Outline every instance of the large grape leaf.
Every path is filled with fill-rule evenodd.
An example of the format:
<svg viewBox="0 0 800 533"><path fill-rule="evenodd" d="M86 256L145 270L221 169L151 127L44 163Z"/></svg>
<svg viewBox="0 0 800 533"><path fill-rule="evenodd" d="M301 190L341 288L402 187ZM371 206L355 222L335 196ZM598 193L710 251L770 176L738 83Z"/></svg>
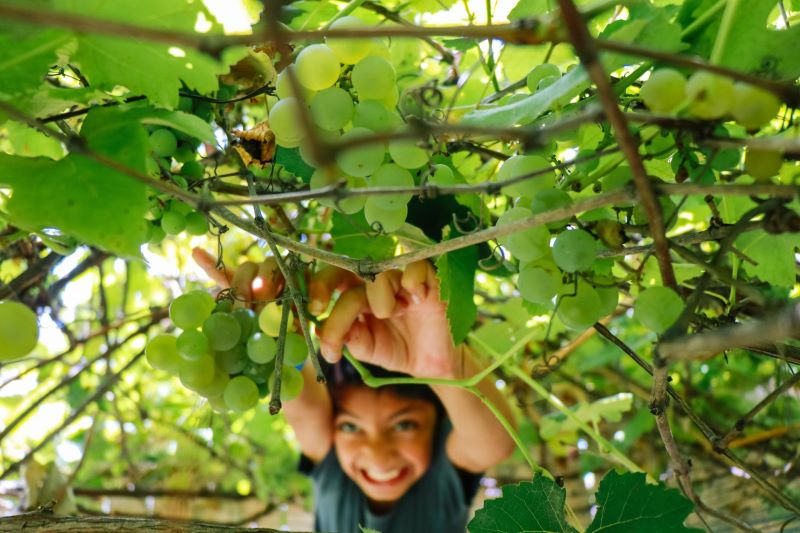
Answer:
<svg viewBox="0 0 800 533"><path fill-rule="evenodd" d="M750 0L739 4L731 20L728 37L718 62L721 66L725 66L741 71L783 80L796 79L800 74L800 54L797 54L797 44L800 40L800 29L795 25L783 30L768 29L767 21L776 4L775 0ZM690 51L693 55L709 58L719 31L724 10L720 10L705 27L694 39ZM678 21L684 26L688 26L717 2L710 0L689 0L683 4Z"/></svg>
<svg viewBox="0 0 800 533"><path fill-rule="evenodd" d="M737 238L736 243L737 249L754 261L755 265L748 261L742 262L742 268L750 275L770 284L781 287L790 287L794 285L796 275L795 266L795 248L800 241L797 234L788 233L775 235L760 231L746 233Z"/></svg>
<svg viewBox="0 0 800 533"><path fill-rule="evenodd" d="M77 50L71 57L71 61L79 66L83 75L95 86L108 90L120 85L127 87L134 93L146 95L152 103L173 109L178 103L178 91L183 84L203 94L211 93L218 88L218 75L227 72L227 65L194 49L130 38L95 35L79 35L77 39ZM188 0L167 2L156 0L119 0L112 2L101 0L55 0L54 7L60 10L104 20L118 20L134 25L194 33L196 26L212 32L220 29L202 3Z"/></svg>
<svg viewBox="0 0 800 533"><path fill-rule="evenodd" d="M475 272L478 258L476 246L470 246L443 255L436 261L437 273L440 283L440 296L447 306L446 313L454 343L459 344L465 339L477 316L477 308L473 300Z"/></svg>
<svg viewBox="0 0 800 533"><path fill-rule="evenodd" d="M0 94L12 96L40 86L49 68L57 63L57 52L71 41L72 35L68 32L51 29L40 31L27 28L28 32L24 35L0 29Z"/></svg>
<svg viewBox="0 0 800 533"><path fill-rule="evenodd" d="M13 194L6 205L12 223L31 232L54 227L87 243L123 256L138 256L140 244L144 241L146 226L144 217L148 207L145 185L124 174L74 152L58 162L43 158L27 158L0 154L0 184L12 186ZM87 115L81 133L90 149L134 170L144 173L147 154L147 135L141 124L128 121L124 111L111 108L97 108Z"/></svg>
<svg viewBox="0 0 800 533"><path fill-rule="evenodd" d="M502 487L502 498L486 501L483 508L477 511L474 517L467 526L469 533L553 533L559 532L576 533L575 529L567 523L564 509L566 494L566 490L541 474L529 482L527 481Z"/></svg>
<svg viewBox="0 0 800 533"><path fill-rule="evenodd" d="M382 259L393 256L396 244L392 237L384 235L376 235L366 220L362 212L347 216L336 211L332 218L333 223L331 233L334 244L333 249L336 253L340 253L358 259L366 258L377 259Z"/></svg>
<svg viewBox="0 0 800 533"><path fill-rule="evenodd" d="M598 508L594 518L586 533L591 533L602 530L606 533L625 533L633 531L646 531L656 533L685 532L697 532L702 530L684 527L683 523L688 515L693 511L693 504L675 489L668 489L661 484L655 485L647 484L645 473L629 473L620 474L612 469L601 482L596 497Z"/></svg>

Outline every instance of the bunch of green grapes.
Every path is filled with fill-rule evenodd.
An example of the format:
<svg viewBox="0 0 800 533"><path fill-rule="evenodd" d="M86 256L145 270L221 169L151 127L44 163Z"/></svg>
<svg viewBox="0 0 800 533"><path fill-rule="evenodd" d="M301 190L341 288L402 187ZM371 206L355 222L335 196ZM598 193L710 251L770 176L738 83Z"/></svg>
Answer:
<svg viewBox="0 0 800 533"><path fill-rule="evenodd" d="M161 242L167 235L178 235L185 231L190 235L198 236L207 234L208 228L208 222L205 215L192 209L189 205L177 200L169 200L163 203L155 198L149 212L152 219L148 225L147 241L154 244Z"/></svg>
<svg viewBox="0 0 800 533"><path fill-rule="evenodd" d="M387 142L372 140L376 133L388 133L400 130L406 125L396 108L399 97L395 70L387 59L385 44L374 40L337 38L328 38L324 44L308 45L298 53L293 64L279 74L276 84L277 101L270 109L268 121L278 145L287 148L298 147L302 158L316 169L310 181L311 190L342 183L348 188L385 187L414 187L430 172L430 156L414 139L398 139ZM346 197L338 201L332 198L320 198L320 204L350 214L363 213L368 223L387 232L397 231L405 222L412 194ZM337 152L334 163L320 168L304 142L307 132L298 117L304 109L308 112L319 138L329 142L354 142L351 148ZM334 22L332 28L364 27L364 23L356 17L346 16ZM302 88L301 94L296 94L290 82L288 68L293 71Z"/></svg>
<svg viewBox="0 0 800 533"><path fill-rule="evenodd" d="M151 339L147 345L145 355L151 366L177 377L185 387L204 396L216 410L242 412L250 409L269 394L278 346L277 331L274 327L274 304L268 305L260 315L247 308L233 308L229 300L214 301L213 297L204 291L196 290L177 297L170 305L169 316L175 326L181 330L179 335L161 334ZM304 339L299 334L288 332L285 338L282 375L281 399L289 400L299 395L303 386L303 379L296 367L304 362L308 354ZM261 324L267 325L267 331L262 329Z"/></svg>
<svg viewBox="0 0 800 533"><path fill-rule="evenodd" d="M781 103L775 95L765 90L743 82L734 82L729 78L705 71L697 71L687 79L678 71L667 67L653 72L641 88L640 95L647 108L659 113L669 113L677 110L683 105L687 106L689 113L703 119L719 119L728 116L749 130L757 130L768 124L778 113Z"/></svg>

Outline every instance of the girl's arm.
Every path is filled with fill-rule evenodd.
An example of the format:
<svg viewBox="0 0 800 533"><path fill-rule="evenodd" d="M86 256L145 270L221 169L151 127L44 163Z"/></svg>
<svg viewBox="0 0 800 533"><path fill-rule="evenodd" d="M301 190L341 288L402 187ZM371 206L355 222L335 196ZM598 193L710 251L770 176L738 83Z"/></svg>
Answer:
<svg viewBox="0 0 800 533"><path fill-rule="evenodd" d="M444 405L453 427L446 444L446 454L454 465L464 470L475 473L482 472L504 460L514 451L515 443L494 415L476 395L460 387L445 385L433 385L432 388ZM503 415L515 429L516 425L509 404L495 386L495 379L491 374L478 383L476 387ZM456 352L457 365L453 374L439 377L451 379L465 379L478 373L481 369L466 346L462 345Z"/></svg>
<svg viewBox="0 0 800 533"><path fill-rule="evenodd" d="M317 382L314 370L310 364L306 364L301 371L304 379L304 387L300 396L283 404L283 411L288 422L293 429L303 454L315 463L319 463L328 453L333 443L332 412L332 403L325 385Z"/></svg>

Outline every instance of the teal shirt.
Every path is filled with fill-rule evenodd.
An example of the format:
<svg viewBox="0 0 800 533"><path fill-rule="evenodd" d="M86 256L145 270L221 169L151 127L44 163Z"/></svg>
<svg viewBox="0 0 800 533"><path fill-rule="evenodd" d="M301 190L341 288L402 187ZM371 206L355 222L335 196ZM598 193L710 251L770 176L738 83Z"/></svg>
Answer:
<svg viewBox="0 0 800 533"><path fill-rule="evenodd" d="M451 428L449 420L445 419L438 426L434 438L432 460L429 468L424 474L395 505L391 511L378 516L369 510L366 497L359 488L343 471L333 448L319 464L313 465L304 457L299 468L312 477L315 507L315 530L327 533L360 533L359 526L371 528L383 533L465 533L470 503L478 488L480 474L471 474L458 469L447 459L444 444Z"/></svg>

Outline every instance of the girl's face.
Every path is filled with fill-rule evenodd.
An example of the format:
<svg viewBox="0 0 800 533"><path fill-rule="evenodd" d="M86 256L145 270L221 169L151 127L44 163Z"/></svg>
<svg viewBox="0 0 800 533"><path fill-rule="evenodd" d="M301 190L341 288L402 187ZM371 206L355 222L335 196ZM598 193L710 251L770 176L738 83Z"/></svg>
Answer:
<svg viewBox="0 0 800 533"><path fill-rule="evenodd" d="M371 510L379 512L387 510L427 471L431 460L434 429L436 422L436 408L426 400L406 398L387 390L374 389L364 386L347 386L337 394L338 408L334 421L334 443L338 459L344 471L360 488L369 500Z"/></svg>

